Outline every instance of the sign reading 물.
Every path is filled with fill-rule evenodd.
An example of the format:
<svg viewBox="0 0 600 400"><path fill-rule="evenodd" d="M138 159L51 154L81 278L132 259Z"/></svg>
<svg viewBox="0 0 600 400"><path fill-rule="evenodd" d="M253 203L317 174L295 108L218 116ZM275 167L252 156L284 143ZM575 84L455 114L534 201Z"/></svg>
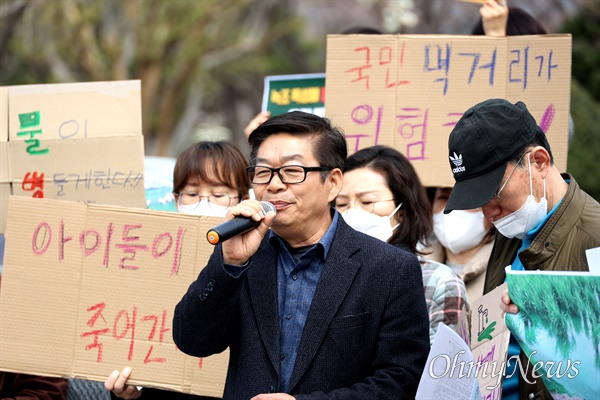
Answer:
<svg viewBox="0 0 600 400"><path fill-rule="evenodd" d="M430 35L329 35L327 43L327 85L326 116L345 130L350 154L365 147L379 144L393 147L405 154L413 164L425 186L453 186L454 182L449 165L447 145L450 132L465 111L477 103L492 98L504 98L512 102L523 101L548 137L558 170L566 170L571 69L571 35L554 35L502 37Z"/></svg>
<svg viewBox="0 0 600 400"><path fill-rule="evenodd" d="M45 199L10 196L6 244L0 300L0 370L41 375L72 377L104 381L113 370L131 366L133 371L128 383L218 397L222 397L229 352L201 359L190 357L177 350L172 338L172 321L175 306L206 263L214 248L204 239L208 229L222 222L219 218L194 216L177 213Z"/></svg>
<svg viewBox="0 0 600 400"><path fill-rule="evenodd" d="M109 204L145 208L144 175L144 152L141 119L141 90L140 81L116 81L112 82L101 82L13 86L0 88L0 234L4 232L6 224L6 213L9 195L79 201L90 203Z"/></svg>

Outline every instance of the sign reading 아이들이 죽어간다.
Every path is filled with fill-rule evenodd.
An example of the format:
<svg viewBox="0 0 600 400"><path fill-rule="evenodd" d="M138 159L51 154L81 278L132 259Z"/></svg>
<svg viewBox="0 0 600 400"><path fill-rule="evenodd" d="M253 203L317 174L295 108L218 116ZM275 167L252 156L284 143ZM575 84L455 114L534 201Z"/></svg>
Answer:
<svg viewBox="0 0 600 400"><path fill-rule="evenodd" d="M129 383L217 397L222 397L229 351L202 359L191 357L177 350L172 338L172 321L175 306L206 263L214 248L204 237L209 228L221 223L222 219L150 210L11 196L9 204L6 244L0 300L0 370L40 375L72 377L104 381L113 370L131 366L133 371Z"/></svg>
<svg viewBox="0 0 600 400"><path fill-rule="evenodd" d="M141 118L141 90L140 81L115 81L111 82L99 82L13 86L0 88L0 234L4 232L9 195L79 201L90 203L118 205L133 207L145 207L144 177L144 153Z"/></svg>
<svg viewBox="0 0 600 400"><path fill-rule="evenodd" d="M489 98L505 98L513 103L523 101L548 137L558 170L566 170L571 69L571 35L512 36L506 37L427 35L329 35L327 42L326 91L326 116L345 131L350 153L377 144L394 147L410 159L425 186L453 186L454 182L449 164L447 143L450 132L465 111L474 105Z"/></svg>

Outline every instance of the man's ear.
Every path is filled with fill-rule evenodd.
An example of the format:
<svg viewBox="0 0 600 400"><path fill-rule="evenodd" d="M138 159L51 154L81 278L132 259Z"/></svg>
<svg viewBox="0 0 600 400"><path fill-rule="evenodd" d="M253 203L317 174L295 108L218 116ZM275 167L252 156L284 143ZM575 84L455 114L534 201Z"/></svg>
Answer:
<svg viewBox="0 0 600 400"><path fill-rule="evenodd" d="M326 182L330 185L329 195L328 197L328 201L331 202L337 197L342 188L343 179L343 175L342 171L338 168L334 168L329 174Z"/></svg>
<svg viewBox="0 0 600 400"><path fill-rule="evenodd" d="M531 152L531 156L532 166L535 165L535 168L539 171L541 178L546 178L550 170L551 164L551 160L550 156L548 152L544 147L540 146L535 146Z"/></svg>

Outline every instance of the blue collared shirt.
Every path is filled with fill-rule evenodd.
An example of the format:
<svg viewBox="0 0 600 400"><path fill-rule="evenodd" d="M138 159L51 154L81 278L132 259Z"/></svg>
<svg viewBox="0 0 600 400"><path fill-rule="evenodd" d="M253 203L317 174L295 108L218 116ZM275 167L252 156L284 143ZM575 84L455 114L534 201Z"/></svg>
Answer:
<svg viewBox="0 0 600 400"><path fill-rule="evenodd" d="M288 393L291 376L294 366L298 349L314 294L337 227L338 215L337 211L333 211L332 223L318 243L311 247L295 261L285 242L272 231L270 231L269 243L278 251L277 271L278 293L278 307L280 322L280 375L279 392Z"/></svg>

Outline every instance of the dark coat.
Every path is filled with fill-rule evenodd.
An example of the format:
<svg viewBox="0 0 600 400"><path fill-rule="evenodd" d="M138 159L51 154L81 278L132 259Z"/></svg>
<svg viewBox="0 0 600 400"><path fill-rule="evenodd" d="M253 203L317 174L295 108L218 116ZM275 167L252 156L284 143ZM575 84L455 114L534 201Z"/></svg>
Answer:
<svg viewBox="0 0 600 400"><path fill-rule="evenodd" d="M66 400L68 387L68 383L67 379L46 377L0 371L0 399L9 399L16 398L22 400Z"/></svg>
<svg viewBox="0 0 600 400"><path fill-rule="evenodd" d="M218 400L215 398L181 393L158 389L148 388L143 388L141 396L136 400ZM115 395L111 391L111 400L119 400L120 398Z"/></svg>
<svg viewBox="0 0 600 400"><path fill-rule="evenodd" d="M428 317L423 290L421 268L415 256L378 240L354 231L340 218L309 312L291 378L289 393L299 399L413 399L425 364L429 349ZM224 270L221 247L217 246L207 265L176 307L173 326L174 340L179 349L190 355L204 357L230 349L230 359L224 396L226 400L246 400L260 393L277 392L279 384L280 352L277 275L277 254L266 238L251 259L247 273L236 279Z"/></svg>

